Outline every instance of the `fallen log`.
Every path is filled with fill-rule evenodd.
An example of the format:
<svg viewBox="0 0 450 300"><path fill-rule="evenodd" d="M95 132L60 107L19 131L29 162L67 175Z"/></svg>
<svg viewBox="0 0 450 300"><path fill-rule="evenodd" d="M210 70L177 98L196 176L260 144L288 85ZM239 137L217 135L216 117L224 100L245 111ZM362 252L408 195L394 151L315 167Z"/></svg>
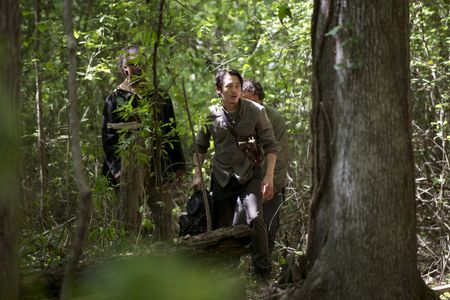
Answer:
<svg viewBox="0 0 450 300"><path fill-rule="evenodd" d="M246 225L237 225L239 226L223 228L192 236L188 235L180 238L177 242L182 246L184 246L198 252L207 252L213 255L219 254L220 255L226 254L239 255L247 255L251 250L250 244L251 242L251 236L254 231L255 230Z"/></svg>

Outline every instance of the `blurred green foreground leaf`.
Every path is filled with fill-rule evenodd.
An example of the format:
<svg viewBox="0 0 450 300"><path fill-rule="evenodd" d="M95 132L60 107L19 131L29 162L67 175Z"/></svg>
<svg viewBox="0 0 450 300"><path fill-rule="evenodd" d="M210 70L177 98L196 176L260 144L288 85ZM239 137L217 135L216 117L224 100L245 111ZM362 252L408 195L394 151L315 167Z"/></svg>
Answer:
<svg viewBox="0 0 450 300"><path fill-rule="evenodd" d="M180 257L151 257L147 256L115 260L89 270L82 279L80 285L74 293L73 299L94 299L98 300L129 299L175 300L179 299L190 300L215 299L219 300L232 299L245 299L245 288L244 281L237 274L233 274L217 267L199 263L198 261Z"/></svg>

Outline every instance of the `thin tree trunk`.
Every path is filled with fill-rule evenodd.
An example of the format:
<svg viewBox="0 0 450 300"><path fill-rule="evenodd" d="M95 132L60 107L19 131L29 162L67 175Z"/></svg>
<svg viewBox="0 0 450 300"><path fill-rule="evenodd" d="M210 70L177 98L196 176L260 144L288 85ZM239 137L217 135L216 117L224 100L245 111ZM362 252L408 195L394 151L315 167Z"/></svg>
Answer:
<svg viewBox="0 0 450 300"><path fill-rule="evenodd" d="M38 26L41 21L41 0L35 0L35 38L34 51L36 55L35 60L35 93L36 109L37 131L38 148L39 158L40 193L40 215L44 220L44 203L47 187L47 161L46 146L43 115L41 88L41 74L40 59L41 55L40 38L40 33Z"/></svg>
<svg viewBox="0 0 450 300"><path fill-rule="evenodd" d="M312 122L314 159L313 168L313 198L311 204L307 251L306 278L300 287L290 297L294 299L434 299L434 295L424 284L417 269L414 169L411 132L409 74L408 0L379 0L369 1L321 0L315 2L313 21L313 105Z"/></svg>
<svg viewBox="0 0 450 300"><path fill-rule="evenodd" d="M154 235L157 240L169 240L173 235L173 225L172 216L173 202L169 191L164 191L163 177L161 168L162 146L162 139L161 130L157 129L154 138L154 144L152 157L154 172L154 176L150 176L149 197L149 205L155 225L155 231ZM159 128L162 125L159 117L161 108L161 102L162 100L159 93L159 85L157 67L158 49L162 31L164 0L159 0L158 17L158 21L156 31L156 37L153 50L153 62L152 66L153 76L153 83L154 93L152 109L153 121L155 128ZM154 181L154 185L150 183Z"/></svg>
<svg viewBox="0 0 450 300"><path fill-rule="evenodd" d="M81 254L83 245L88 228L88 224L91 206L91 192L83 174L82 159L82 155L80 147L79 122L76 86L76 72L77 68L76 51L76 41L73 32L72 9L72 0L65 0L64 5L64 25L67 37L68 56L69 62L68 89L68 96L70 104L70 120L71 142L71 151L73 159L75 176L80 195L79 212L77 226L77 230L72 243L72 247L71 256L66 267L61 293L61 299L68 299L74 278L74 273Z"/></svg>
<svg viewBox="0 0 450 300"><path fill-rule="evenodd" d="M153 108L153 117L154 125L160 127L159 121L160 102L159 91L159 84L157 70L157 57L160 40L162 29L163 12L164 4L164 0L160 0L159 4L159 8L157 33L156 38L154 43L153 58L153 65L152 63L154 93L153 100L154 105ZM155 178L156 188L162 193L162 180L161 159L160 161L162 145L160 130L156 130L155 143L154 158Z"/></svg>
<svg viewBox="0 0 450 300"><path fill-rule="evenodd" d="M19 73L20 47L19 43L20 29L20 19L19 0L1 0L0 5L0 110L0 130L2 137L0 144L0 230L0 299L18 299L18 245L18 218L19 188L20 153L19 142L20 131L19 112L20 103L19 96Z"/></svg>

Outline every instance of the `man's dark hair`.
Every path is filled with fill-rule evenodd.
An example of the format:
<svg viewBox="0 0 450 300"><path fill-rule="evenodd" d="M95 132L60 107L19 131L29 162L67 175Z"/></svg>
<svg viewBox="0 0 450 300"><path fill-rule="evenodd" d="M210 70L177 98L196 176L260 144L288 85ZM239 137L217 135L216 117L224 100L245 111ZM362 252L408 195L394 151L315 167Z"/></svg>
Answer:
<svg viewBox="0 0 450 300"><path fill-rule="evenodd" d="M131 45L122 49L123 53L121 53L118 60L118 65L119 69L123 74L124 67L126 66L128 59L130 55L137 55L139 52L139 47L135 45Z"/></svg>
<svg viewBox="0 0 450 300"><path fill-rule="evenodd" d="M216 88L222 89L223 85L223 80L225 75L228 74L232 76L237 76L240 82L242 88L243 83L243 79L241 75L238 70L232 69L220 69L216 75Z"/></svg>
<svg viewBox="0 0 450 300"><path fill-rule="evenodd" d="M265 95L264 91L260 83L259 82L252 79L245 79L242 86L242 91L243 93L247 93L255 95L262 101L264 99Z"/></svg>

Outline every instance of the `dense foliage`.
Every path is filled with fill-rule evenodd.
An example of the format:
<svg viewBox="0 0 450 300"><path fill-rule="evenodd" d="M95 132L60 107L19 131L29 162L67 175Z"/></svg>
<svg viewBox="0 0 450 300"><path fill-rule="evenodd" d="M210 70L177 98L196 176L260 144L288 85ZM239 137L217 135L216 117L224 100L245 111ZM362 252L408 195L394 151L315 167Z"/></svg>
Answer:
<svg viewBox="0 0 450 300"><path fill-rule="evenodd" d="M312 11L312 1L270 0L235 1L167 0L163 12L163 29L157 57L158 78L161 89L169 93L173 101L186 157L190 159L192 146L182 87L184 81L194 124L200 124L203 109L216 97L214 89L214 74L220 67L231 66L240 70L245 77L258 79L266 90L266 103L276 107L285 118L289 132L291 155L288 189L277 250L304 252L310 183L310 143L309 128L311 57L310 23ZM67 53L62 17L62 1L43 1L38 9L36 1L22 0L22 54L21 90L23 133L23 163L22 182L23 232L21 254L23 267L45 269L59 266L67 257L78 201L69 148L67 84ZM124 45L135 44L142 46L150 83L159 1L151 0L123 1L90 0L75 2L75 36L78 42L78 96L81 120L81 143L85 173L93 190L94 207L85 258L93 258L113 249L121 249L130 238L137 245L151 235L152 224L151 215L145 215L141 236L129 237L117 221L118 208L117 198L100 175L103 154L101 146L100 127L104 99L122 80L118 73L117 58ZM411 4L411 61L413 134L416 157L420 268L426 280L435 284L449 282L450 225L449 221L450 175L449 151L450 135L449 119L450 41L450 4L444 0L413 0ZM179 213L190 192L190 172L185 177L183 189L175 191L173 196L178 205L173 216ZM42 132L37 125L37 89L42 100ZM45 150L44 161L36 149L39 137ZM36 11L42 19L36 24ZM44 176L39 176L42 164Z"/></svg>
<svg viewBox="0 0 450 300"><path fill-rule="evenodd" d="M440 282L449 280L448 266L450 245L449 203L450 193L449 174L450 168L449 153L450 129L449 125L450 109L450 92L448 83L450 74L450 54L449 50L450 40L449 30L450 22L450 5L445 1L411 1L411 67L414 145L416 157L416 175L418 210L418 227L419 257L425 279Z"/></svg>

